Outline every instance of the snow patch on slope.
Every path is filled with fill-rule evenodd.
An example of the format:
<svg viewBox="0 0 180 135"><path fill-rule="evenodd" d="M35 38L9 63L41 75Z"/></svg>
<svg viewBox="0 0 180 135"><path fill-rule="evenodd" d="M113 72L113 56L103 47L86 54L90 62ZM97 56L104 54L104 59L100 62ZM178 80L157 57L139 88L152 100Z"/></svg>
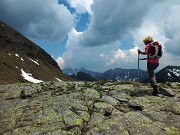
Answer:
<svg viewBox="0 0 180 135"><path fill-rule="evenodd" d="M168 71L172 73L178 77L180 77L180 70L178 69L172 68L174 69L169 69Z"/></svg>
<svg viewBox="0 0 180 135"><path fill-rule="evenodd" d="M39 80L32 77L32 74L28 73L26 73L22 68L21 71L22 74L21 74L24 78L26 80L30 82L37 83L44 82L41 80Z"/></svg>
<svg viewBox="0 0 180 135"><path fill-rule="evenodd" d="M30 60L36 64L39 65L39 63L37 61L39 60L35 61L30 58L28 59Z"/></svg>

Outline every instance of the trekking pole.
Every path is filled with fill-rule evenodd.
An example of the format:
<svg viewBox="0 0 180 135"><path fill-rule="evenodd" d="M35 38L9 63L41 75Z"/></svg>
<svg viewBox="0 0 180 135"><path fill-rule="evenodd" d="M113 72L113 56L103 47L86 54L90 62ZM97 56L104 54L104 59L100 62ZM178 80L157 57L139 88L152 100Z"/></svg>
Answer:
<svg viewBox="0 0 180 135"><path fill-rule="evenodd" d="M138 52L138 83L139 81L139 59L140 61L139 56L140 54Z"/></svg>

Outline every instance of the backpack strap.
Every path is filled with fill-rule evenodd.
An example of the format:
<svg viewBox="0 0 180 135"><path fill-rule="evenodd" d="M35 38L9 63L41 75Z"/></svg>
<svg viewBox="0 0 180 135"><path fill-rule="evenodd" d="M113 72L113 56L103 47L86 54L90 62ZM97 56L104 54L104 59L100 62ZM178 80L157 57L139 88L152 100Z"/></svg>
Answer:
<svg viewBox="0 0 180 135"><path fill-rule="evenodd" d="M155 48L154 52L155 50L154 55L151 55L149 52L148 50L148 60L150 58L155 59L159 59L160 57L158 55L158 49L159 49L157 45L153 44L156 42L152 42L151 44L150 42L150 46L154 47Z"/></svg>

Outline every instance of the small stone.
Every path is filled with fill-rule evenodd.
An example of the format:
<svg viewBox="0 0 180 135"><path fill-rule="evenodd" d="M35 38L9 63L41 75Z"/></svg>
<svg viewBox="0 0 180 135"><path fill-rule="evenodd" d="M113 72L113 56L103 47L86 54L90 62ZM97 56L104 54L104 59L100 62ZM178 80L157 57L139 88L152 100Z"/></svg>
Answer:
<svg viewBox="0 0 180 135"><path fill-rule="evenodd" d="M112 114L112 110L111 109L107 107L107 108L104 109L104 116L110 116Z"/></svg>
<svg viewBox="0 0 180 135"><path fill-rule="evenodd" d="M28 96L26 95L24 90L22 90L20 96L20 98L24 99L25 98Z"/></svg>
<svg viewBox="0 0 180 135"><path fill-rule="evenodd" d="M161 94L167 96L174 97L175 96L174 92L170 89L166 89L161 87L159 89L159 94Z"/></svg>
<svg viewBox="0 0 180 135"><path fill-rule="evenodd" d="M22 90L20 96L20 98L25 99L26 98L30 98L32 96L30 95L26 95L24 90Z"/></svg>

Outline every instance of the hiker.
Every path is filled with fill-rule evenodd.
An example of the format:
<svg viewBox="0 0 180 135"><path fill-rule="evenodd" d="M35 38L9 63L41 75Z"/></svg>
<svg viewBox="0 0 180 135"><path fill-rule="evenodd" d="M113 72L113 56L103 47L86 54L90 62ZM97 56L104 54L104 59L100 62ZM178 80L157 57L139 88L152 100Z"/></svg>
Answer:
<svg viewBox="0 0 180 135"><path fill-rule="evenodd" d="M158 94L158 90L157 83L154 71L159 65L160 62L159 59L160 58L150 57L151 54L147 51L150 51L150 48L149 50L151 43L155 42L154 41L153 38L150 36L148 36L144 38L143 41L146 47L145 46L145 51L143 52L139 49L137 50L138 54L147 55L147 66L148 74L148 78L152 87L153 87L153 91L152 95L156 95L155 96Z"/></svg>

